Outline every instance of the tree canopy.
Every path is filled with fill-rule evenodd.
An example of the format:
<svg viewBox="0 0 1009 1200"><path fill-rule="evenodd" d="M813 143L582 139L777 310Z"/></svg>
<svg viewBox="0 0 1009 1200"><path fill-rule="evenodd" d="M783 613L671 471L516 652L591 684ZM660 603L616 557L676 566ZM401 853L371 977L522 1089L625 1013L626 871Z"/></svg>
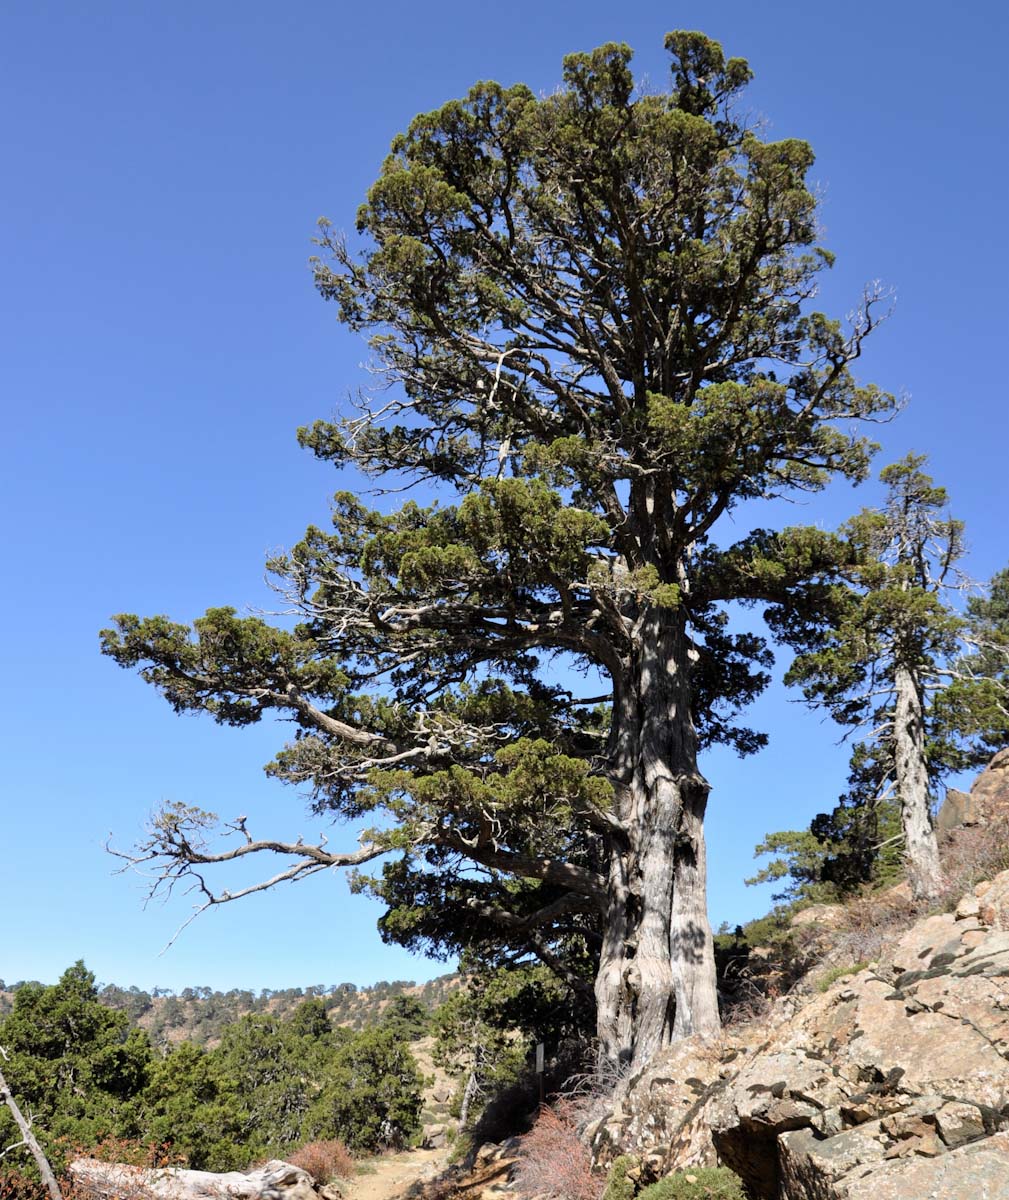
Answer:
<svg viewBox="0 0 1009 1200"><path fill-rule="evenodd" d="M718 1022L711 937L706 914L703 821L709 786L697 766L697 749L720 742L751 753L764 739L736 718L768 681L769 649L757 632L730 632L726 605L738 601L787 606L793 622L816 603L847 546L817 529L760 530L722 546L723 519L744 503L865 477L872 445L849 431L852 421L886 419L896 408L891 394L857 382L851 368L879 317L881 294L871 289L848 328L811 307L818 274L833 258L818 242L810 146L799 140L762 141L738 108L750 69L701 33L669 33L669 90L639 91L623 44L566 57L563 87L548 96L487 82L411 123L394 145L359 214L353 245L323 222L315 284L347 325L368 338L380 384L354 413L301 430L302 444L338 467L353 467L392 489L418 484L438 498L373 509L347 491L336 494L332 530L315 529L269 565L294 627L214 607L191 625L124 614L103 635L104 651L158 688L177 711L205 711L219 722L244 726L273 713L293 718L297 733L267 768L279 780L308 788L318 813L373 823L357 850L254 837L239 819L231 846L209 841L213 818L186 805L162 810L134 858L159 864L164 882L194 879L211 905L249 892L213 890L205 870L243 855L281 853L289 864L259 886L394 854L371 886L390 903L384 935L448 951L491 942L512 959L534 956L595 997L602 1057L641 1061L672 1036L714 1030Z"/></svg>

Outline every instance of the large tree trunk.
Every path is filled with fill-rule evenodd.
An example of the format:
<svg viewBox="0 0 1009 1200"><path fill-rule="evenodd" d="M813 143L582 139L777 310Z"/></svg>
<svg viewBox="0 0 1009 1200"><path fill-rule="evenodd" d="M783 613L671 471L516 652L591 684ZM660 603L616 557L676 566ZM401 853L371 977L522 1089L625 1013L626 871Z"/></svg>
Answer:
<svg viewBox="0 0 1009 1200"><path fill-rule="evenodd" d="M675 1037L714 1032L719 1028L712 942L706 909L706 862L702 824L708 787L699 772L689 684L690 644L680 618L668 610L652 609L638 623L634 657L625 678L615 681L613 748L617 812L627 837L613 844L609 875L609 903L596 991L600 1060L612 1066L639 1066Z"/></svg>
<svg viewBox="0 0 1009 1200"><path fill-rule="evenodd" d="M699 775L684 784L684 810L676 849L671 938L676 1004L673 1036L678 1039L695 1033L712 1034L720 1029L713 942L707 912L706 881L706 850L703 824L709 788L707 782Z"/></svg>
<svg viewBox="0 0 1009 1200"><path fill-rule="evenodd" d="M931 817L925 751L925 733L921 692L913 673L905 667L898 667L895 674L895 776L897 793L899 798L909 880L913 896L917 899L935 899L942 889L942 875L936 837Z"/></svg>

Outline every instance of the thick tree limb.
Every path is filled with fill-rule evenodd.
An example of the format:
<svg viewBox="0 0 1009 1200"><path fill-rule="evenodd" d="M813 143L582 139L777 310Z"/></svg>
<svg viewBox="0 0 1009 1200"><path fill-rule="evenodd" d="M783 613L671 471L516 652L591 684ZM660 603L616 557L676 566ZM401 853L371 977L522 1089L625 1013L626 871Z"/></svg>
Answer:
<svg viewBox="0 0 1009 1200"><path fill-rule="evenodd" d="M605 905L606 881L597 873L562 860L522 855L476 841L472 842L451 830L442 827L432 839L484 866L516 877L538 879L564 887L592 900L599 906Z"/></svg>

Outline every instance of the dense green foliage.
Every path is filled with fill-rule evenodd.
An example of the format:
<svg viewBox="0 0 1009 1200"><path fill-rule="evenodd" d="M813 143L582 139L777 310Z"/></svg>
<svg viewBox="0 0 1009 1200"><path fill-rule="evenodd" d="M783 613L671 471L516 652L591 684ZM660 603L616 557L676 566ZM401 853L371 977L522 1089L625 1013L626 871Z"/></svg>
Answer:
<svg viewBox="0 0 1009 1200"><path fill-rule="evenodd" d="M397 1145L419 1128L422 1105L420 1091L422 1080L408 1046L394 1028L378 1026L366 1029L340 1048L327 1066L320 1091L307 1111L300 1135L312 1139L340 1138L351 1150L371 1149L383 1145Z"/></svg>
<svg viewBox="0 0 1009 1200"><path fill-rule="evenodd" d="M0 1025L0 1043L9 1057L2 1069L22 1109L35 1115L41 1138L59 1161L61 1145L94 1144L106 1137L134 1137L141 1131L143 1114L142 1095L147 1085L151 1059L149 1041L144 1033L131 1027L125 1013L113 1011L98 1003L92 975L80 961L64 973L56 987L29 984L18 989L12 1010ZM0 1149L21 1140L9 1112L0 1108Z"/></svg>
<svg viewBox="0 0 1009 1200"><path fill-rule="evenodd" d="M159 1054L144 1031L132 1026L126 1012L103 1003L92 974L79 962L53 986L26 984L15 990L13 1008L0 1024L0 1043L10 1056L3 1069L18 1103L36 1117L36 1132L57 1165L73 1150L89 1150L106 1141L149 1147L152 1157L162 1154L197 1168L224 1170L244 1167L257 1158L285 1155L304 1142L318 1138L339 1138L354 1150L371 1150L408 1139L419 1127L422 1080L409 1049L409 1039L427 1023L427 1011L410 997L394 998L387 1022L379 1021L358 1032L333 1026L321 997L308 998L285 1016L254 1012L225 1027L219 1044L208 1050L185 1040ZM2 1147L20 1141L6 1108L0 1111Z"/></svg>
<svg viewBox="0 0 1009 1200"><path fill-rule="evenodd" d="M543 1042L548 1070L571 1046L583 1046L591 1036L593 1012L585 996L571 991L556 975L543 966L524 965L508 968L475 965L464 973L464 985L440 1006L433 1015L432 1031L435 1035L434 1061L458 1081L456 1108L460 1109L468 1090L467 1125L474 1123L490 1097L520 1082L529 1071L535 1045Z"/></svg>

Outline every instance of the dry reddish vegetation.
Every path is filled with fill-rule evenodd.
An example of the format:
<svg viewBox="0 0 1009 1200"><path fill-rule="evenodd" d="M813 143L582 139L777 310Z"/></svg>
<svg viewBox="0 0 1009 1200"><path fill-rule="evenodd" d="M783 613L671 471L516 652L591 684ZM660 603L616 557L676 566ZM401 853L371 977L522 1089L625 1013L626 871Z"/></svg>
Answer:
<svg viewBox="0 0 1009 1200"><path fill-rule="evenodd" d="M1009 809L999 807L983 824L956 828L945 836L941 848L945 885L944 897L948 907L953 907L965 893L981 880L988 879L1009 868Z"/></svg>
<svg viewBox="0 0 1009 1200"><path fill-rule="evenodd" d="M605 1175L593 1170L590 1149L579 1137L579 1130L584 1118L584 1105L580 1101L562 1098L541 1109L530 1132L521 1139L520 1157L515 1179L517 1189L524 1194L550 1196L565 1200L600 1200L606 1185Z"/></svg>
<svg viewBox="0 0 1009 1200"><path fill-rule="evenodd" d="M330 1139L310 1142L304 1145L287 1159L294 1165L306 1171L320 1184L324 1184L334 1179L351 1177L354 1173L354 1160L344 1143L338 1139Z"/></svg>

